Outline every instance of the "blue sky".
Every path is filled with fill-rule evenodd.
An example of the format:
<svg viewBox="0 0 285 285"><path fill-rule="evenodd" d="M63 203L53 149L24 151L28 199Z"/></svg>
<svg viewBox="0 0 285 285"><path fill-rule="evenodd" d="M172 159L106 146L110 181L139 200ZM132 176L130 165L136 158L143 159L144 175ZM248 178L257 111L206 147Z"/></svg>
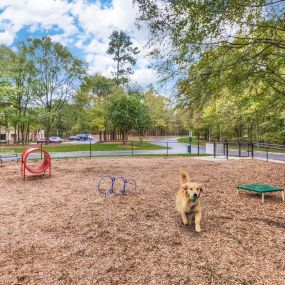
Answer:
<svg viewBox="0 0 285 285"><path fill-rule="evenodd" d="M133 42L141 51L137 59L137 64L135 68L135 72L132 76L132 82L135 82L142 86L146 86L151 83L155 84L157 80L157 76L154 70L149 68L150 63L150 59L146 56L149 50L145 45L148 37L148 32L145 28L137 30L135 23L138 11L137 7L133 5L132 0L26 0L0 0L0 43L8 46L14 48L17 41L23 40L28 37L40 37L46 35L50 36L52 40L60 42L67 47L79 57L87 61L90 74L100 73L106 76L111 76L111 72L114 71L114 63L111 56L107 55L106 51L108 47L109 37L113 30L123 30L131 36Z"/></svg>

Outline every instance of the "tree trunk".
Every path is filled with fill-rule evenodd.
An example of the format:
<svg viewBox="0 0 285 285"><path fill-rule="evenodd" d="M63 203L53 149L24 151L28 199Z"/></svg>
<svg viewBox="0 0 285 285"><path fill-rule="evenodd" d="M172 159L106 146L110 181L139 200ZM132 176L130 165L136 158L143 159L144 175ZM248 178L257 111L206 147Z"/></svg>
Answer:
<svg viewBox="0 0 285 285"><path fill-rule="evenodd" d="M14 128L14 145L17 141L17 129L15 125Z"/></svg>
<svg viewBox="0 0 285 285"><path fill-rule="evenodd" d="M208 140L210 143L211 139L211 127L209 124L208 129Z"/></svg>
<svg viewBox="0 0 285 285"><path fill-rule="evenodd" d="M221 124L219 124L219 142L221 142L222 132Z"/></svg>
<svg viewBox="0 0 285 285"><path fill-rule="evenodd" d="M25 133L22 125L21 130L21 144L24 145L25 143Z"/></svg>
<svg viewBox="0 0 285 285"><path fill-rule="evenodd" d="M128 144L128 130L124 130L123 133L123 144L126 145Z"/></svg>
<svg viewBox="0 0 285 285"><path fill-rule="evenodd" d="M256 121L256 126L255 130L256 140L258 143L259 139L259 130L258 121Z"/></svg>

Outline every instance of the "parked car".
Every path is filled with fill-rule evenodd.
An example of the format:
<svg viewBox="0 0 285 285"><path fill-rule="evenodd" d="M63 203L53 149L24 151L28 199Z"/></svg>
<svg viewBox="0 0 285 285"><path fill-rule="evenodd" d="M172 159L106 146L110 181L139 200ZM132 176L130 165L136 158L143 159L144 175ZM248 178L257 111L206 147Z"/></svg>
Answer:
<svg viewBox="0 0 285 285"><path fill-rule="evenodd" d="M69 141L78 141L81 139L77 136L71 136L66 139Z"/></svg>
<svg viewBox="0 0 285 285"><path fill-rule="evenodd" d="M92 138L90 138L90 135L84 134L77 134L79 135L75 135L80 139L78 140L84 141L88 140L92 140Z"/></svg>
<svg viewBox="0 0 285 285"><path fill-rule="evenodd" d="M60 137L49 137L49 139L45 138L38 138L37 141L38 144L43 143L48 143L46 142L53 143L62 143L63 139Z"/></svg>
<svg viewBox="0 0 285 285"><path fill-rule="evenodd" d="M62 141L63 141L61 137L55 136L51 137L49 137L49 143L62 143Z"/></svg>
<svg viewBox="0 0 285 285"><path fill-rule="evenodd" d="M37 144L43 143L47 143L47 138L43 137L44 138L38 138L37 140Z"/></svg>

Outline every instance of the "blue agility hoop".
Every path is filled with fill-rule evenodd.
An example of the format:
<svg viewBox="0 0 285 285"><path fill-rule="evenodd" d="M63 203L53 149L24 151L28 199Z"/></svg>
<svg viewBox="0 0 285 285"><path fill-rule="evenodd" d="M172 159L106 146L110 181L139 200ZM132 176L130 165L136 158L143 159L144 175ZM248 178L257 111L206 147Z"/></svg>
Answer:
<svg viewBox="0 0 285 285"><path fill-rule="evenodd" d="M98 190L101 194L105 195L105 197L112 192L113 186L113 178L110 176L104 176L102 177L101 177L98 183ZM107 185L110 184L110 187L105 190L104 188L103 190L103 182L107 183Z"/></svg>
<svg viewBox="0 0 285 285"><path fill-rule="evenodd" d="M136 183L134 179L123 179L125 178L119 176L117 177L113 177L106 175L101 177L98 183L98 191L106 197L108 195L113 193L116 195L126 195L128 191L129 192L137 193L137 187ZM122 185L118 184L121 183Z"/></svg>
<svg viewBox="0 0 285 285"><path fill-rule="evenodd" d="M125 179L122 177L114 177L113 180L114 181L113 186L113 190L112 192L117 195L124 195L125 193ZM121 181L122 185L120 188L120 185L118 190L116 187L116 182L118 186L118 182L119 184Z"/></svg>
<svg viewBox="0 0 285 285"><path fill-rule="evenodd" d="M125 179L125 192L138 193L137 184L136 186L136 181L133 179Z"/></svg>

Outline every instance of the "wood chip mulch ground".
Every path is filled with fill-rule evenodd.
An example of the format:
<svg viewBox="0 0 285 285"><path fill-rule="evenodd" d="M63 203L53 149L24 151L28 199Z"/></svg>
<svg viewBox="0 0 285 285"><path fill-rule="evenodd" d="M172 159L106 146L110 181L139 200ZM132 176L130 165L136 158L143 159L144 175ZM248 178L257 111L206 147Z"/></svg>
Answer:
<svg viewBox="0 0 285 285"><path fill-rule="evenodd" d="M0 284L164 284L237 284L254 284L285 285L285 205L282 201L280 193L267 194L263 205L259 195L241 191L237 197L235 185L243 183L262 183L285 187L285 165L253 160L225 161L204 161L193 158L182 157L176 158L152 158L104 158L53 160L52 177L29 177L25 183L21 180L19 166L14 162L7 162L0 170ZM193 180L204 184L205 192L202 198L202 233L195 233L193 226L183 226L180 218L175 209L175 193L179 184L178 173L180 167L186 168ZM116 196L112 195L105 198L98 193L97 186L99 177L105 174L135 179L140 190L139 195Z"/></svg>

